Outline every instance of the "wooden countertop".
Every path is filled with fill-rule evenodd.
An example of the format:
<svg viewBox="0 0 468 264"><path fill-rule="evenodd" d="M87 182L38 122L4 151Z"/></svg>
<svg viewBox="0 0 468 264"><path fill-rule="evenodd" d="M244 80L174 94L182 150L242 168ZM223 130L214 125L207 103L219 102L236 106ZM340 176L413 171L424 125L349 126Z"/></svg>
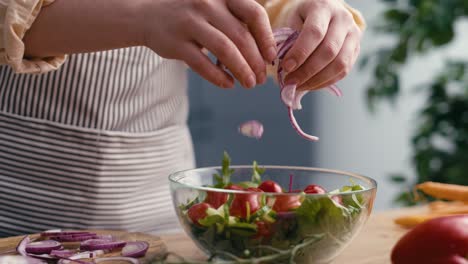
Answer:
<svg viewBox="0 0 468 264"><path fill-rule="evenodd" d="M351 264L385 264L390 263L390 253L393 246L398 240L407 230L400 227L393 223L393 219L399 215L417 213L427 210L427 208L421 207L415 208L406 208L389 211L373 213L366 224L363 229L347 248L337 257L333 264L340 264L344 263ZM96 231L99 233L104 233L118 235L120 238L132 240L144 240L150 242L150 249L149 253L157 254L163 252L166 248L170 251L191 259L204 259L201 251L197 249L191 240L184 234L163 235L158 237L140 233L128 233L120 231ZM14 248L22 237L12 237L8 238L0 239L0 253Z"/></svg>

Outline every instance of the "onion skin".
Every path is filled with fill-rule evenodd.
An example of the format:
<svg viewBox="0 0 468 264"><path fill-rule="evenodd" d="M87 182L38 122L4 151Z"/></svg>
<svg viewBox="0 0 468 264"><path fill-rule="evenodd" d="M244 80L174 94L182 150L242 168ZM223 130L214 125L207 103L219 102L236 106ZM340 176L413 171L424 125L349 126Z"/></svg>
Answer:
<svg viewBox="0 0 468 264"><path fill-rule="evenodd" d="M468 264L468 259L466 259L468 252L468 215L457 215L432 219L417 226L402 237L393 248L391 255L392 264L413 264L417 263L432 264Z"/></svg>

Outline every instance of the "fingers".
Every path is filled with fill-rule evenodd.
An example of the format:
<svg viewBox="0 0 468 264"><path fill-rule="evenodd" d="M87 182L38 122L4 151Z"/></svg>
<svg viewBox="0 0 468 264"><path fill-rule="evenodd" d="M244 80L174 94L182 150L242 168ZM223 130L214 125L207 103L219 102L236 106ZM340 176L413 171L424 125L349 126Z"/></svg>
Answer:
<svg viewBox="0 0 468 264"><path fill-rule="evenodd" d="M235 45L249 65L253 72L255 73L257 84L263 84L266 80L266 67L265 62L257 46L255 39L243 23L242 23L226 9L221 9L214 13L214 17L210 19L210 23L224 33Z"/></svg>
<svg viewBox="0 0 468 264"><path fill-rule="evenodd" d="M202 26L196 27L200 30L194 34L196 37L195 41L210 51L221 63L225 65L234 76L245 88L250 88L256 85L256 76L241 53L232 41L220 31L207 23L202 23Z"/></svg>
<svg viewBox="0 0 468 264"><path fill-rule="evenodd" d="M276 49L276 44L273 35L268 16L264 8L255 1L249 0L227 0L227 5L230 11L240 20L246 24L254 38L259 49L264 59L268 62L272 62L276 57L277 50Z"/></svg>
<svg viewBox="0 0 468 264"><path fill-rule="evenodd" d="M191 43L181 48L181 56L189 67L191 68L205 79L217 86L225 88L230 88L234 86L234 82L233 78L219 67L212 63L210 59L203 53L201 49L194 44Z"/></svg>
<svg viewBox="0 0 468 264"><path fill-rule="evenodd" d="M308 90L321 88L326 87L337 82L343 78L348 74L355 62L358 56L360 47L359 38L357 34L349 33L346 38L342 47L342 48L334 60L323 69L311 78L303 85L298 89L306 89Z"/></svg>
<svg viewBox="0 0 468 264"><path fill-rule="evenodd" d="M322 41L318 46L299 68L289 74L286 79L286 83L291 84L293 83L301 85L307 81L333 61L341 50L348 32L349 26L344 26L338 18L333 20L332 20L328 28L328 31ZM300 48L298 52L305 55L305 48ZM305 31L304 33L305 27L301 34L312 34ZM290 50L286 56L288 56L291 52ZM302 43L301 45L306 45L306 43ZM320 28L316 26L315 28ZM309 39L308 41L313 41Z"/></svg>
<svg viewBox="0 0 468 264"><path fill-rule="evenodd" d="M308 16L304 23L299 36L292 48L288 52L283 60L282 66L287 72L291 72L303 65L306 60L320 44L327 34L328 29L331 16L330 12L324 9L324 12L318 12L313 15L315 16Z"/></svg>

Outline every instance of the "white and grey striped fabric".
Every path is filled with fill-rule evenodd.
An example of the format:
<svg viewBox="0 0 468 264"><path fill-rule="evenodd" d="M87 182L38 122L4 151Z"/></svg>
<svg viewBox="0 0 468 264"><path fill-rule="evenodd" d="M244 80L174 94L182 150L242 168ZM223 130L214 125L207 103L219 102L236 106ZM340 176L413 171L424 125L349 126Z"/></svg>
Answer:
<svg viewBox="0 0 468 264"><path fill-rule="evenodd" d="M8 66L0 66L0 236L9 236L59 228L68 229L121 229L133 231L153 232L174 230L178 225L170 198L167 177L169 173L194 166L192 144L186 122L188 109L186 69L182 63L161 58L145 48L138 47L88 54L72 55L59 71L41 75L26 75L14 74Z"/></svg>

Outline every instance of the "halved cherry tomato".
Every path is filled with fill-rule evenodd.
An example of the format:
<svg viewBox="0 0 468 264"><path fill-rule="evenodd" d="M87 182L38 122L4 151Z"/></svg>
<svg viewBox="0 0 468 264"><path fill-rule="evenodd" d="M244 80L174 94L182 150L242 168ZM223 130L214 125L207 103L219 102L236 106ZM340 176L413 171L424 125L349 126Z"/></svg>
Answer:
<svg viewBox="0 0 468 264"><path fill-rule="evenodd" d="M199 225L199 220L204 218L207 216L207 212L206 212L208 208L212 208L212 206L210 204L206 203L202 202L204 203L199 203L194 205L189 209L187 213L189 218L191 219L191 221L197 225Z"/></svg>
<svg viewBox="0 0 468 264"><path fill-rule="evenodd" d="M301 206L300 197L301 196L291 195L277 195L276 198L273 208L274 211L279 212L285 212L290 211L297 208Z"/></svg>
<svg viewBox="0 0 468 264"><path fill-rule="evenodd" d="M278 193L282 193L282 189L280 186L280 185L273 181L269 180L262 182L258 188L265 192Z"/></svg>
<svg viewBox="0 0 468 264"><path fill-rule="evenodd" d="M322 187L318 185L312 184L310 185L308 185L304 190L305 193L310 194L325 194L326 192L326 190Z"/></svg>
<svg viewBox="0 0 468 264"><path fill-rule="evenodd" d="M222 205L226 203L228 199L228 195L227 193L219 192L207 191L207 196L204 201L204 202L209 204L215 208L219 208ZM236 185L230 185L226 187L225 188L225 189L236 190L242 190L242 188Z"/></svg>
<svg viewBox="0 0 468 264"><path fill-rule="evenodd" d="M249 205L250 210L250 214L254 213L260 208L260 204L258 194L236 194L232 202L230 210L230 215L242 218L246 218L247 216L247 202ZM246 191L259 192L259 193L263 192L263 191L257 188L247 188Z"/></svg>

